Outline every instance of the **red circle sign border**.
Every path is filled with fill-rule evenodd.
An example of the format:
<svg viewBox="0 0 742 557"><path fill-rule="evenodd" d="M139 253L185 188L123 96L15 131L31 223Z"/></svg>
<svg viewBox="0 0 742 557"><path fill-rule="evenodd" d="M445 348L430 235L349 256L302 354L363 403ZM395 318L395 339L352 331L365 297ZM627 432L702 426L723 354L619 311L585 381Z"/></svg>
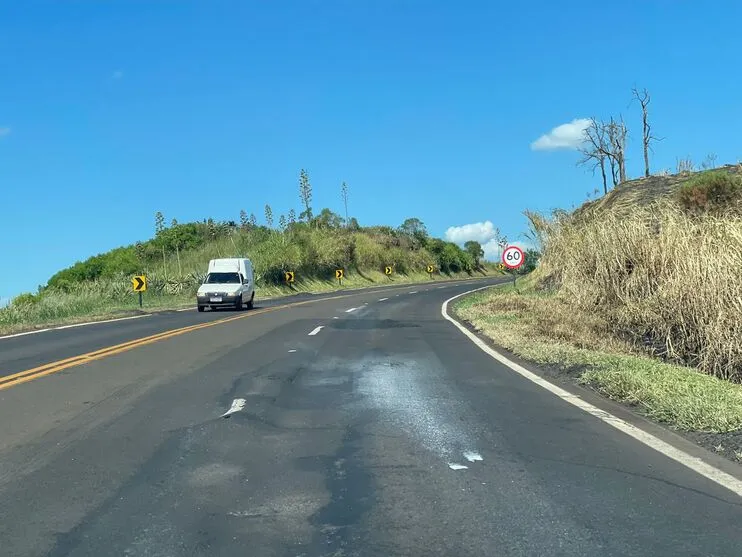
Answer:
<svg viewBox="0 0 742 557"><path fill-rule="evenodd" d="M502 263L510 269L517 269L522 266L525 260L525 255L522 249L515 245L511 245L506 247L503 251L502 256ZM520 262L516 265L512 265L508 263L505 259L505 255L507 251L512 249L517 250L521 255Z"/></svg>

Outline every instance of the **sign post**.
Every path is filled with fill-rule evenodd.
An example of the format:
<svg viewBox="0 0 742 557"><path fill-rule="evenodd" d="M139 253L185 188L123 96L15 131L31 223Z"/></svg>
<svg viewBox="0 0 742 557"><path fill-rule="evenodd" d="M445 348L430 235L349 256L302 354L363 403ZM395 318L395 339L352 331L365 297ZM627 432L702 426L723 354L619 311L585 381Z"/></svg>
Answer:
<svg viewBox="0 0 742 557"><path fill-rule="evenodd" d="M342 279L344 276L344 269L337 269L335 273L335 275L338 281L339 285L342 285Z"/></svg>
<svg viewBox="0 0 742 557"><path fill-rule="evenodd" d="M141 309L143 306L143 292L147 291L146 275L139 275L132 278L132 282L133 290L138 293L139 301L139 305Z"/></svg>
<svg viewBox="0 0 742 557"><path fill-rule="evenodd" d="M435 269L433 265L428 265L427 267L427 271L431 280L433 279L433 276L432 276Z"/></svg>
<svg viewBox="0 0 742 557"><path fill-rule="evenodd" d="M522 266L525 261L525 255L522 249L516 246L512 245L507 247L503 250L502 257L502 264L506 267L511 270L513 278L513 286L515 287L517 276L515 271Z"/></svg>

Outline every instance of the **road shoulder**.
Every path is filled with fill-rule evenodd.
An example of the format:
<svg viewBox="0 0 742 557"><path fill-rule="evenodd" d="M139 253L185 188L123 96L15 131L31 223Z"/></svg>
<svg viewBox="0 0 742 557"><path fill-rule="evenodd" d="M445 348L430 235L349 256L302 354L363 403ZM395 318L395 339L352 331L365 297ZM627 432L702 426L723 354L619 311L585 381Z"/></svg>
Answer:
<svg viewBox="0 0 742 557"><path fill-rule="evenodd" d="M594 380L597 374L607 372L601 365L606 360L614 364L628 361L633 373L642 366L650 374L656 366L679 367L657 362L649 358L626 354L608 354L582 347L567 346L563 343L550 342L519 322L528 309L525 304L513 303L513 296L519 296L509 284L494 288L479 289L449 302L447 310L448 315L491 349L541 378L636 427L732 476L742 479L742 433L739 428L726 431L704 431L690 427L680 419L658 419L647 410L643 400L630 400L602 387L601 383ZM714 379L714 384L733 400L742 392L741 386ZM527 282L519 287L520 293L531 287ZM711 378L695 371L690 371L706 380ZM721 405L730 403L722 397Z"/></svg>

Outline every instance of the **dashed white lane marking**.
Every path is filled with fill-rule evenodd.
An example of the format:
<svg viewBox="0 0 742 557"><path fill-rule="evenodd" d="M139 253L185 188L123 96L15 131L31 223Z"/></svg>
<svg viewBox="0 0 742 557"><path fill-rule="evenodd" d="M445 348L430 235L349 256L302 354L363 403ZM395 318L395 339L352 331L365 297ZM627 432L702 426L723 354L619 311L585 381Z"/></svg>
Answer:
<svg viewBox="0 0 742 557"><path fill-rule="evenodd" d="M333 319L339 319L339 317L338 316L334 316Z"/></svg>
<svg viewBox="0 0 742 557"><path fill-rule="evenodd" d="M449 463L448 465L450 469L455 470L459 470L468 469L468 466L463 465L454 463Z"/></svg>
<svg viewBox="0 0 742 557"><path fill-rule="evenodd" d="M246 400L241 398L239 399L234 399L231 406L228 411L224 413L221 417L227 417L232 414L241 411L245 406Z"/></svg>
<svg viewBox="0 0 742 557"><path fill-rule="evenodd" d="M190 307L189 308L185 308L176 310L178 312L192 311L195 309Z"/></svg>
<svg viewBox="0 0 742 557"><path fill-rule="evenodd" d="M390 298L387 297L379 299L380 303L382 301L385 301L389 299Z"/></svg>
<svg viewBox="0 0 742 557"><path fill-rule="evenodd" d="M468 451L463 454L463 455L469 462L482 461L483 461L483 459L479 453L475 452Z"/></svg>
<svg viewBox="0 0 742 557"><path fill-rule="evenodd" d="M487 286L471 290L451 297L442 304L441 312L443 317L454 325L476 345L494 359L505 365L517 373L572 405L626 434L638 441L738 495L742 497L742 480L735 477L713 466L700 458L691 455L639 428L601 409L555 385L507 358L492 348L454 319L447 312L448 304L457 298L491 287Z"/></svg>
<svg viewBox="0 0 742 557"><path fill-rule="evenodd" d="M60 330L85 326L115 322L127 320L139 319L141 318L150 317L149 313L144 315L139 315L105 320L80 323L56 327L52 327L36 330L2 336L0 336L0 340L24 336L46 332L54 330Z"/></svg>
<svg viewBox="0 0 742 557"><path fill-rule="evenodd" d="M287 351L290 353L294 353L298 351L296 349L292 349Z"/></svg>
<svg viewBox="0 0 742 557"><path fill-rule="evenodd" d="M313 336L318 334L324 327L325 326L318 326L310 332L309 331L308 336Z"/></svg>
<svg viewBox="0 0 742 557"><path fill-rule="evenodd" d="M409 294L415 294L419 292L417 291L413 291L409 292Z"/></svg>
<svg viewBox="0 0 742 557"><path fill-rule="evenodd" d="M355 307L345 310L346 313L349 313L354 311L358 309L357 307Z"/></svg>
<svg viewBox="0 0 742 557"><path fill-rule="evenodd" d="M439 289L447 288L446 287L446 285L441 286L437 287Z"/></svg>

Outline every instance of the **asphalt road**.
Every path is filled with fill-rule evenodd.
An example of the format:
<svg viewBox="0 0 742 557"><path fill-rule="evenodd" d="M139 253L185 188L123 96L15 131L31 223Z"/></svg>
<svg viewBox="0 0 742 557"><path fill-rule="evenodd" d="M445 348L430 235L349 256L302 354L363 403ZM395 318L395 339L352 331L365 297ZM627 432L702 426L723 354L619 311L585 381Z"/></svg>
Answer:
<svg viewBox="0 0 742 557"><path fill-rule="evenodd" d="M0 555L23 556L373 556L738 556L742 545L740 497L574 407L490 358L441 315L441 302L477 284L409 286L392 292L365 292L259 313L190 331L66 369L0 391ZM3 362L34 363L68 345L87 351L147 331L131 332L122 321L105 336L102 325L31 335L55 347L41 356L6 356L6 343L23 338L0 340ZM237 399L245 404L227 418L221 417ZM214 318L194 313L176 319Z"/></svg>

